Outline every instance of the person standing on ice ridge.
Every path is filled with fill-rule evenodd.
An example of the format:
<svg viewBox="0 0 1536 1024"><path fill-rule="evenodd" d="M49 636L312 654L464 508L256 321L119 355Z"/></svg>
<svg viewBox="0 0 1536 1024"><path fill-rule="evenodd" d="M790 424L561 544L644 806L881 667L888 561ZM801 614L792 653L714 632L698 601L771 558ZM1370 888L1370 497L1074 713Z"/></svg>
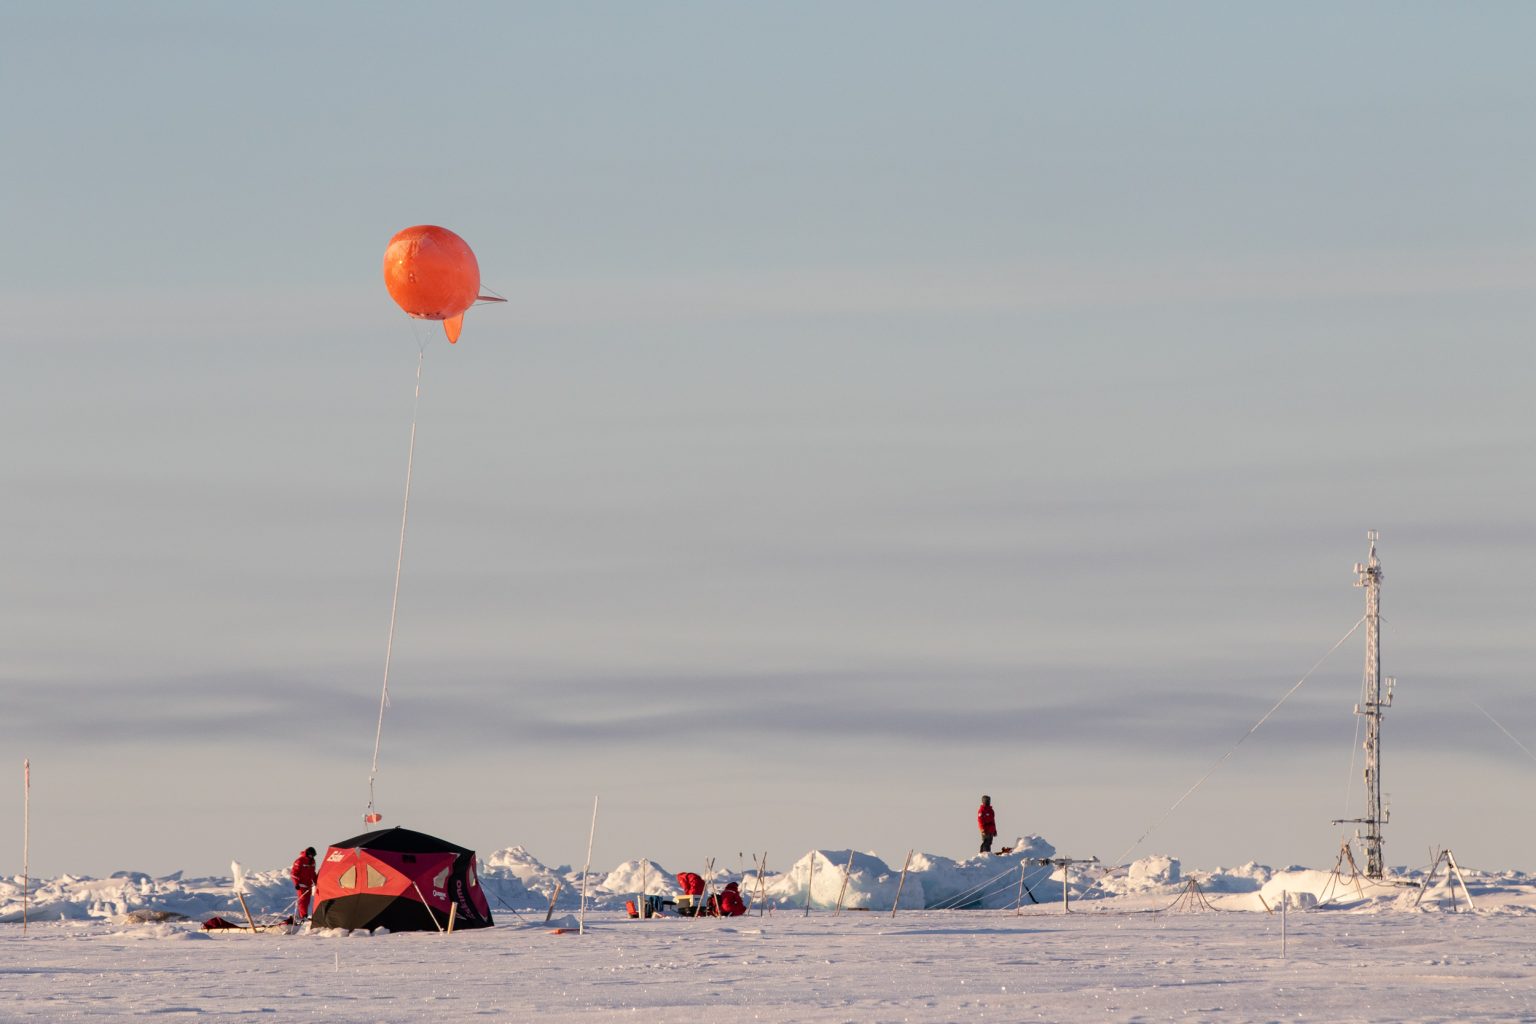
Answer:
<svg viewBox="0 0 1536 1024"><path fill-rule="evenodd" d="M308 847L300 853L291 866L290 875L296 890L296 914L299 919L307 919L310 914L310 904L317 877L315 860L316 852L313 847Z"/></svg>
<svg viewBox="0 0 1536 1024"><path fill-rule="evenodd" d="M990 853L993 839L997 833L994 810L992 806L990 796L983 794L977 816L978 824L981 834L980 853Z"/></svg>

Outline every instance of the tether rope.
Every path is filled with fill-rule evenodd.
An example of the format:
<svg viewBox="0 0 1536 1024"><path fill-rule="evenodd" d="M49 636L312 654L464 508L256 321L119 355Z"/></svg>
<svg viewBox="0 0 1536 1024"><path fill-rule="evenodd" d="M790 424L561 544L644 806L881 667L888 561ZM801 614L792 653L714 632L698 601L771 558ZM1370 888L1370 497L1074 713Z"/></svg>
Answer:
<svg viewBox="0 0 1536 1024"><path fill-rule="evenodd" d="M1489 713L1479 705L1474 702L1473 706L1478 710L1486 717L1518 747L1525 753L1534 760L1536 760L1536 755L1511 733Z"/></svg>
<svg viewBox="0 0 1536 1024"><path fill-rule="evenodd" d="M1343 810L1340 820L1348 818L1352 801L1354 774L1359 751L1361 747L1360 738L1362 716L1357 714L1355 718L1355 725L1354 738L1351 749L1351 759L1346 784L1346 790ZM1366 692L1364 679L1362 677L1361 692L1361 706L1365 703Z"/></svg>
<svg viewBox="0 0 1536 1024"><path fill-rule="evenodd" d="M1017 872L1022 872L1026 875L1032 865L1029 858L1022 858L1016 868L1010 868L937 903L927 908L936 910L955 909L966 903L987 898L1014 888L1016 883L1011 876ZM1041 866L1047 877L1054 873Z"/></svg>
<svg viewBox="0 0 1536 1024"><path fill-rule="evenodd" d="M413 473L414 453L425 350L425 343L418 340L420 347L415 379L415 387L406 472L405 488L392 598L381 695L372 764L368 781L369 793L365 822L374 822L375 788L385 710L389 705L388 686L396 628L399 594Z"/></svg>
<svg viewBox="0 0 1536 1024"><path fill-rule="evenodd" d="M1192 878L1189 884L1184 887L1172 903L1159 909L1155 908L1149 912L1156 914L1174 912L1183 905L1185 909L1177 912L1190 912L1207 911L1221 913L1232 913L1215 904L1206 892L1198 887Z"/></svg>
<svg viewBox="0 0 1536 1024"><path fill-rule="evenodd" d="M1015 872L1015 868L1011 867L998 874L987 878L981 882L950 897L940 901L928 909L955 909L961 905L974 899L981 899L990 894L987 890L1001 879L1008 878ZM1024 866L1022 862L1017 870L1022 870Z"/></svg>
<svg viewBox="0 0 1536 1024"><path fill-rule="evenodd" d="M1363 616L1311 668L1220 758L1188 789L1114 861L1110 865L1120 864L1175 812L1182 803L1205 783L1212 775L1230 759L1240 746L1260 728L1322 665L1328 658L1352 636L1365 621ZM1108 876L1107 872L1078 898L1084 898L1102 883Z"/></svg>

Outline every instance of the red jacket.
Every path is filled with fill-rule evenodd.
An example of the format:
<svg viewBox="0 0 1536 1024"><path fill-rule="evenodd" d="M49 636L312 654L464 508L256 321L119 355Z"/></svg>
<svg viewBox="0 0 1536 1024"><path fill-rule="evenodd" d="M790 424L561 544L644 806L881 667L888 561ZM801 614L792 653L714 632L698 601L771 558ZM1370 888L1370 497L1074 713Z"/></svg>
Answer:
<svg viewBox="0 0 1536 1024"><path fill-rule="evenodd" d="M728 884L720 894L714 898L714 912L719 916L740 916L744 914L746 909L739 892L738 884L733 882Z"/></svg>
<svg viewBox="0 0 1536 1024"><path fill-rule="evenodd" d="M312 889L316 883L316 868L315 861L306 854L301 852L291 866L290 875L296 889Z"/></svg>
<svg viewBox="0 0 1536 1024"><path fill-rule="evenodd" d="M703 878L698 874L691 872L685 872L677 874L677 881L684 895L693 896L703 895L705 887Z"/></svg>
<svg viewBox="0 0 1536 1024"><path fill-rule="evenodd" d="M991 804L983 804L979 806L977 820L981 832L986 835L996 835L995 814Z"/></svg>

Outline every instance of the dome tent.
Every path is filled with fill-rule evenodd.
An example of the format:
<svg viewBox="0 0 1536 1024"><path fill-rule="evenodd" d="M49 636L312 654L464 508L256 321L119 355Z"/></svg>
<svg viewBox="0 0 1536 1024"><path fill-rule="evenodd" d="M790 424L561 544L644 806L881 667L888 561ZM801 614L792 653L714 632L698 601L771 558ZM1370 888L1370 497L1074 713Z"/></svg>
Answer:
<svg viewBox="0 0 1536 1024"><path fill-rule="evenodd" d="M391 931L434 930L447 927L450 908L454 906L454 928L488 927L494 924L487 901L476 876L474 851L416 831L396 827L361 835L330 845L321 863L316 884L317 905L311 920L314 928L374 929L382 927Z"/></svg>

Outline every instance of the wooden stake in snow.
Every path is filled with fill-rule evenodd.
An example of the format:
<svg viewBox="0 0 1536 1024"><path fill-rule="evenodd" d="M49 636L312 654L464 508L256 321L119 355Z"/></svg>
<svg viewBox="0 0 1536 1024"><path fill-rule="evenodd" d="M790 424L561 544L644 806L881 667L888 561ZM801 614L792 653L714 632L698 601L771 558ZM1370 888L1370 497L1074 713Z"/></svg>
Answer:
<svg viewBox="0 0 1536 1024"><path fill-rule="evenodd" d="M642 858L641 871L641 882L637 920L643 922L647 916L648 903L647 888L648 883L647 874L648 861Z"/></svg>
<svg viewBox="0 0 1536 1024"><path fill-rule="evenodd" d="M233 887L247 919L249 930L255 932L257 928L247 904L244 896L245 880L243 871L238 861L231 861Z"/></svg>
<svg viewBox="0 0 1536 1024"><path fill-rule="evenodd" d="M816 851L813 849L810 853L809 869L804 912L803 916L808 917L810 913L816 860Z"/></svg>
<svg viewBox="0 0 1536 1024"><path fill-rule="evenodd" d="M24 759L24 783L23 874L24 879L23 892L23 934L26 934L28 922L29 894L29 827L30 805L30 759Z"/></svg>
<svg viewBox="0 0 1536 1024"><path fill-rule="evenodd" d="M842 882L837 900L835 912L835 916L840 915L843 908L844 899L849 885L852 862L853 864L854 851L850 850L847 864L844 869Z"/></svg>
<svg viewBox="0 0 1536 1024"><path fill-rule="evenodd" d="M899 906L899 902L914 851L909 849L898 884L898 888L893 905L891 917L895 917Z"/></svg>
<svg viewBox="0 0 1536 1024"><path fill-rule="evenodd" d="M703 876L705 888L701 901L694 909L694 917L695 921L706 915L710 907L714 858L707 858Z"/></svg>
<svg viewBox="0 0 1536 1024"><path fill-rule="evenodd" d="M758 864L758 882L756 898L758 902L759 917L764 916L766 899L766 860L767 854L765 850Z"/></svg>
<svg viewBox="0 0 1536 1024"><path fill-rule="evenodd" d="M1282 890L1281 895L1281 922L1282 944L1282 959L1286 958L1287 954L1287 915L1288 895L1287 891Z"/></svg>
<svg viewBox="0 0 1536 1024"><path fill-rule="evenodd" d="M584 935L584 923L589 885L590 867L598 809L598 797L594 796L593 811L586 862L583 874L581 900L578 924L578 934Z"/></svg>
<svg viewBox="0 0 1536 1024"><path fill-rule="evenodd" d="M546 915L545 923L549 923L552 918L553 911L555 908L558 895L562 887L561 881L557 878L555 887L551 894Z"/></svg>
<svg viewBox="0 0 1536 1024"><path fill-rule="evenodd" d="M457 902L450 903L450 908L447 925L446 934L451 934L454 928L455 923Z"/></svg>

